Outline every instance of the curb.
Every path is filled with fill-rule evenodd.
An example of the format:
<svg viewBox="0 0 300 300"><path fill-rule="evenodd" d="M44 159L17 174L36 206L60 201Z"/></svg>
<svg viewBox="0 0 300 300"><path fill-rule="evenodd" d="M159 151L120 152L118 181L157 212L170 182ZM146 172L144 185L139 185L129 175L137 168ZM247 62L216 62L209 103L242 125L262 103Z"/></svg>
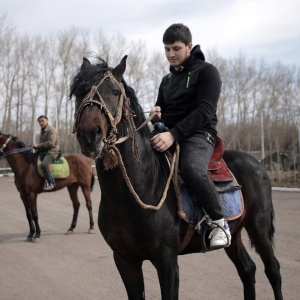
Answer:
<svg viewBox="0 0 300 300"><path fill-rule="evenodd" d="M14 173L7 173L5 174L0 174L0 177L14 177Z"/></svg>
<svg viewBox="0 0 300 300"><path fill-rule="evenodd" d="M277 187L272 187L272 191L276 191L293 192L300 192L300 188L293 188ZM8 173L4 174L0 174L0 178L3 177L14 177L14 173ZM95 179L98 179L98 176L95 176Z"/></svg>
<svg viewBox="0 0 300 300"><path fill-rule="evenodd" d="M272 191L280 191L295 192L300 192L300 188L293 188L277 187L272 187Z"/></svg>

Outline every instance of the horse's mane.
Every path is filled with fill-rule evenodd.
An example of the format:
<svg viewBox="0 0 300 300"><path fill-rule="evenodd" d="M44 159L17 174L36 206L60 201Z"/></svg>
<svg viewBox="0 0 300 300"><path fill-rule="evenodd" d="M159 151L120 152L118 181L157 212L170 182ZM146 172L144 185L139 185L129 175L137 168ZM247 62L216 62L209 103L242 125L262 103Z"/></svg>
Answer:
<svg viewBox="0 0 300 300"><path fill-rule="evenodd" d="M21 152L21 153L24 157L27 162L32 164L35 165L36 163L36 159L37 155L36 153L32 153L29 149L28 151ZM11 136L11 141L14 142L15 145L18 149L25 148L27 147L24 142L20 141L18 137L10 135L8 136Z"/></svg>
<svg viewBox="0 0 300 300"><path fill-rule="evenodd" d="M73 78L71 82L69 97L71 100L72 96L83 97L91 90L92 86L97 85L100 81L106 71L114 69L107 65L106 61L100 57L97 57L98 62L91 65L91 67L83 69L84 70L79 69ZM122 82L127 96L130 100L130 107L136 115L134 118L134 120L136 127L142 124L145 120L145 116L142 108L139 103L134 90L132 87L128 86L123 77ZM144 135L149 137L150 133L148 126L144 126L140 131Z"/></svg>

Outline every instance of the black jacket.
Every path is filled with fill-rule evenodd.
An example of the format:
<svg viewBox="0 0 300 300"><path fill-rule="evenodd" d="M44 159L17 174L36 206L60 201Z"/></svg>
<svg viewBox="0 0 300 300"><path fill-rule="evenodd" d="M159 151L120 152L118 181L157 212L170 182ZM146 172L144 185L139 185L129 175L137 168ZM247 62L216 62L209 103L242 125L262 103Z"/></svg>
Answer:
<svg viewBox="0 0 300 300"><path fill-rule="evenodd" d="M215 136L217 135L216 125L218 121L216 116L217 104L219 97L222 83L217 69L211 64L204 61L204 56L198 44L192 50L190 55L177 72L174 67L170 67L170 73L163 78L159 88L158 98L155 105L161 107L162 111L162 117L163 121L177 141L181 141L194 134L200 131L206 131Z"/></svg>

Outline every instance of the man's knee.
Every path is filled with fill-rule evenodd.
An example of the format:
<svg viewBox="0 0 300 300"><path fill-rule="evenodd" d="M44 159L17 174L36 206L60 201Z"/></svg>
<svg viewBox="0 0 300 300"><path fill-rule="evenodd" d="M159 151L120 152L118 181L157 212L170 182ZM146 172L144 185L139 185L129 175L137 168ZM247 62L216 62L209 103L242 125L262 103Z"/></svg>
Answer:
<svg viewBox="0 0 300 300"><path fill-rule="evenodd" d="M48 168L49 163L47 162L41 162L41 168L46 169Z"/></svg>
<svg viewBox="0 0 300 300"><path fill-rule="evenodd" d="M189 165L185 165L180 167L180 173L183 179L184 178L196 178L200 181L206 181L208 180L207 173L207 169L198 165L197 167Z"/></svg>

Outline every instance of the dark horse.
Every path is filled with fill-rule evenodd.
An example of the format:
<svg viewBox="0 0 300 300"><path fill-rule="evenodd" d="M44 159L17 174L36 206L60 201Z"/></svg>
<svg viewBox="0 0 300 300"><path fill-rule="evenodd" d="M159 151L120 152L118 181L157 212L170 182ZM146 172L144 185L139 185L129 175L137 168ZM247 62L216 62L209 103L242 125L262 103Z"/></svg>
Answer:
<svg viewBox="0 0 300 300"><path fill-rule="evenodd" d="M181 233L187 231L188 224L177 215L176 191L171 183L167 195L164 189L168 183L161 161L161 155L152 149L149 140L151 133L148 126L139 127L145 123L145 117L132 88L128 87L122 77L126 68L126 55L115 68L109 68L101 58L98 64L91 64L85 57L78 73L73 78L69 97L76 96L76 108L74 129L83 154L95 159L101 191L101 199L98 218L98 225L103 236L113 251L114 260L126 288L129 299L145 299L142 265L144 260L150 260L157 270L161 291L161 298L165 300L178 299L179 279L178 254L201 252L202 244L196 232L187 246L180 253L179 248L183 237ZM252 157L240 151L225 151L224 159L241 186L244 199L244 212L241 217L229 223L232 236L232 243L225 251L236 267L244 288L244 299L255 299L255 275L256 267L242 243L241 232L244 227L247 231L252 244L261 257L265 267L265 272L274 291L275 299L282 300L280 266L274 254L273 247L274 228L273 223L274 214L271 196L271 187L269 179L263 167ZM161 202L166 195L165 202Z"/></svg>
<svg viewBox="0 0 300 300"><path fill-rule="evenodd" d="M37 164L37 154L30 151L32 147L28 147L16 137L0 132L0 157L6 157L7 161L11 168L14 174L15 184L25 207L26 214L29 224L30 231L27 240L35 242L40 240L41 231L38 220L37 201L37 195L43 192L44 183L45 179L38 173ZM81 187L85 199L90 221L89 233L94 233L94 224L92 210L92 204L90 194L94 184L94 177L91 164L83 157L78 155L66 155L65 157L69 165L69 176L64 179L56 179L56 187L51 192L67 187L71 199L73 204L73 216L71 226L66 233L72 233L76 226L80 203L78 197L78 188Z"/></svg>

